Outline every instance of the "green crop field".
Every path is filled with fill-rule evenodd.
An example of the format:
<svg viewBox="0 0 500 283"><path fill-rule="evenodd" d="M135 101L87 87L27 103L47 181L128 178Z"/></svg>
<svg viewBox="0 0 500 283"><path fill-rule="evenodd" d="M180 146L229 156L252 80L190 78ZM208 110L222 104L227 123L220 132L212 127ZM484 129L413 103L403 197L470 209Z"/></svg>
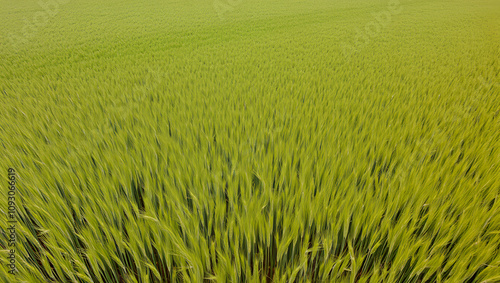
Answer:
<svg viewBox="0 0 500 283"><path fill-rule="evenodd" d="M43 0L0 0L0 227L0 282L143 282L409 282L500 283L500 0Z"/></svg>

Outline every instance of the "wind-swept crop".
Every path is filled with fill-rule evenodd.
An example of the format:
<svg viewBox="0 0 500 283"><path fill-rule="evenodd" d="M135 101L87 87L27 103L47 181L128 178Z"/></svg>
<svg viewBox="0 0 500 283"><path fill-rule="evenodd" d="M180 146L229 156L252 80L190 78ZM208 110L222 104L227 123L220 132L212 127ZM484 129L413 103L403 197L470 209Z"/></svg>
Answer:
<svg viewBox="0 0 500 283"><path fill-rule="evenodd" d="M496 1L400 1L404 8L373 37L346 60L341 46L389 5L383 1L242 1L221 20L213 9L213 1L70 1L58 6L59 12L27 39L14 46L2 39L0 47L0 173L2 181L0 282L438 282L500 282L500 75L498 22L500 7ZM16 170L16 275L9 274L8 189L8 167ZM22 34L24 17L32 17L40 8L35 4L11 2L0 13L6 24L0 35Z"/></svg>

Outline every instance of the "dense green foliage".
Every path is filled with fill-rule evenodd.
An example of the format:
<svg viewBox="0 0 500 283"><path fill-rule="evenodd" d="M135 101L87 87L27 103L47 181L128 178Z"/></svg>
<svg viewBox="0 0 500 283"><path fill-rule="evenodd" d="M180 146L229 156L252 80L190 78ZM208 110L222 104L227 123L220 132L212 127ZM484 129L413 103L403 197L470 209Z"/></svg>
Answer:
<svg viewBox="0 0 500 283"><path fill-rule="evenodd" d="M500 2L493 0L402 0L382 23L376 16L391 9L386 0L227 1L119 0L62 0L43 22L37 2L0 0L3 27L0 31L0 155L2 190L1 282L277 282L500 282ZM18 173L17 276L7 274L7 170L11 166Z"/></svg>

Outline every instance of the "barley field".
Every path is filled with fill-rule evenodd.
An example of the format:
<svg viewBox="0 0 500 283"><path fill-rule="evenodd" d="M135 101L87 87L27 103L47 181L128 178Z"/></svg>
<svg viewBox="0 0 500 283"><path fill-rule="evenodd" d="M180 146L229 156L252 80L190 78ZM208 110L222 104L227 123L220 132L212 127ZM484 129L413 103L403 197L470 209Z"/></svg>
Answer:
<svg viewBox="0 0 500 283"><path fill-rule="evenodd" d="M0 282L351 282L409 282L500 283L500 2L496 0L36 0L0 0L0 177L2 181L0 200Z"/></svg>

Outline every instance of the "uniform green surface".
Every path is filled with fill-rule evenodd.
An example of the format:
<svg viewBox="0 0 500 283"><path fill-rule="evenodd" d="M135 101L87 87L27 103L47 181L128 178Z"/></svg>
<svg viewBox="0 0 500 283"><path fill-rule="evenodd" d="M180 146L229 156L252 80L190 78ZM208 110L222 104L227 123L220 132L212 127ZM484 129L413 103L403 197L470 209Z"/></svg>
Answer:
<svg viewBox="0 0 500 283"><path fill-rule="evenodd" d="M500 282L500 2L496 0L337 0L242 0L238 1L108 0L20 1L0 0L0 156L2 188L0 282L453 282ZM7 168L12 167L17 173L16 275L9 275Z"/></svg>

